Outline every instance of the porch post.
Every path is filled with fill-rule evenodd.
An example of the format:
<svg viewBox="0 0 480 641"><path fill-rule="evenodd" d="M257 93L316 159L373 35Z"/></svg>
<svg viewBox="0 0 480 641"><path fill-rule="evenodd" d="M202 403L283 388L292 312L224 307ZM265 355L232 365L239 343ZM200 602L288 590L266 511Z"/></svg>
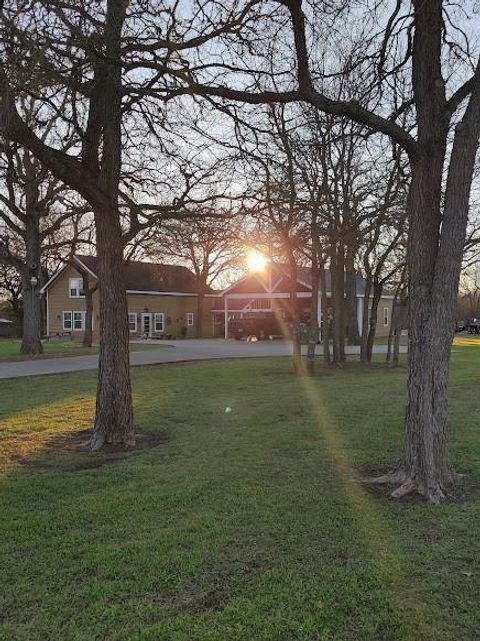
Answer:
<svg viewBox="0 0 480 641"><path fill-rule="evenodd" d="M364 299L361 297L357 297L357 321L358 331L360 335L362 335L363 323L362 324L363 318L363 311Z"/></svg>
<svg viewBox="0 0 480 641"><path fill-rule="evenodd" d="M225 295L224 300L224 337L226 341L228 338L228 300L227 295Z"/></svg>

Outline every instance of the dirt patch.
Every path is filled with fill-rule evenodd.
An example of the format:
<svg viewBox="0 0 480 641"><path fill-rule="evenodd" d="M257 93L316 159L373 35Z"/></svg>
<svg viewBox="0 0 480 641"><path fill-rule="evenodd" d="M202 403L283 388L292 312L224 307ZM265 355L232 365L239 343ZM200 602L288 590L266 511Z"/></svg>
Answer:
<svg viewBox="0 0 480 641"><path fill-rule="evenodd" d="M378 464L369 464L358 468L358 477L366 491L373 496L377 498L393 500L391 496L392 492L398 487L398 483L380 483L370 482L368 481L382 476L391 471L393 466ZM449 487L447 493L447 502L460 503L475 502L480 501L480 480L467 475L460 478L458 483ZM402 498L401 501L405 503L425 503L425 499L416 493Z"/></svg>
<svg viewBox="0 0 480 641"><path fill-rule="evenodd" d="M168 606L176 613L197 614L207 612L219 612L225 609L236 585L244 581L250 576L265 568L265 562L260 559L242 561L234 561L226 567L213 568L186 583L178 593L165 595L156 593L149 596L150 601Z"/></svg>
<svg viewBox="0 0 480 641"><path fill-rule="evenodd" d="M144 434L136 434L136 446L128 448L116 445L107 445L102 450L93 453L89 450L88 443L92 430L79 430L69 434L58 436L47 441L44 445L41 455L23 459L22 464L28 468L38 470L61 471L81 471L95 469L121 462L141 451L157 447L168 440L167 432L155 432Z"/></svg>
<svg viewBox="0 0 480 641"><path fill-rule="evenodd" d="M91 429L87 430L81 430L49 440L45 446L45 451L60 451L85 452L90 453L88 442L91 435ZM168 440L168 435L164 432L151 432L153 433L141 434L137 433L135 436L136 442L135 446L126 448L125 446L121 445L106 444L98 454L106 454L119 453L126 454L130 452L147 449L154 448Z"/></svg>

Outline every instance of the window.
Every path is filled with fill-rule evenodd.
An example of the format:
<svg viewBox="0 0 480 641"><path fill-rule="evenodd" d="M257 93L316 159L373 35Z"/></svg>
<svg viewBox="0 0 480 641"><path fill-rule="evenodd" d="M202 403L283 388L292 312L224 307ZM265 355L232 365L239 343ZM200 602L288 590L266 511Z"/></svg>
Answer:
<svg viewBox="0 0 480 641"><path fill-rule="evenodd" d="M154 316L154 331L157 332L163 332L164 330L164 313L155 313Z"/></svg>
<svg viewBox="0 0 480 641"><path fill-rule="evenodd" d="M388 326L389 324L389 309L388 307L384 307L383 310L383 322L384 326Z"/></svg>
<svg viewBox="0 0 480 641"><path fill-rule="evenodd" d="M193 312L189 312L186 314L187 322L187 326L191 326L190 327L194 325L194 314Z"/></svg>
<svg viewBox="0 0 480 641"><path fill-rule="evenodd" d="M65 312L64 310L63 315L63 330L66 331L71 331L72 329L72 312Z"/></svg>
<svg viewBox="0 0 480 641"><path fill-rule="evenodd" d="M82 311L63 311L63 331L80 331L85 329L85 322L86 312Z"/></svg>
<svg viewBox="0 0 480 641"><path fill-rule="evenodd" d="M85 295L84 289L83 278L69 278L69 298L75 298L84 297Z"/></svg>
<svg viewBox="0 0 480 641"><path fill-rule="evenodd" d="M130 313L129 311L128 316L128 321L129 331L134 333L137 332L137 314L135 313Z"/></svg>
<svg viewBox="0 0 480 641"><path fill-rule="evenodd" d="M72 311L73 317L73 330L77 331L84 330L85 326L85 312L78 311L74 311L73 313Z"/></svg>

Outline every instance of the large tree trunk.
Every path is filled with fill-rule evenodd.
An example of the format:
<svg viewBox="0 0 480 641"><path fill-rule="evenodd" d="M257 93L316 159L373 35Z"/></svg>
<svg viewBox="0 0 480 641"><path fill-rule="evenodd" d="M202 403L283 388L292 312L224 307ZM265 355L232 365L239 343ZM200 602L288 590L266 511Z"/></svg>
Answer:
<svg viewBox="0 0 480 641"><path fill-rule="evenodd" d="M35 355L43 353L43 346L41 340L41 327L42 323L41 306L41 302L38 293L38 285L33 286L30 281L31 275L27 272L22 279L23 301L22 332L22 340L20 350L21 354L31 355Z"/></svg>
<svg viewBox="0 0 480 641"><path fill-rule="evenodd" d="M26 189L27 206L25 220L25 240L26 254L25 267L22 271L23 308L22 331L22 341L20 350L22 354L34 355L43 353L43 346L41 341L42 331L42 319L41 302L39 294L40 280L40 248L41 244L39 226L39 221L37 213L33 208L38 202L36 184L32 184ZM31 279L36 279L36 284L32 284Z"/></svg>
<svg viewBox="0 0 480 641"><path fill-rule="evenodd" d="M408 203L409 225L408 264L410 281L409 334L409 352L408 400L405 424L405 446L404 465L398 478L403 482L392 495L398 497L416 491L435 503L442 498L451 478L447 450L446 420L448 364L451 334L444 319L450 314L438 308L445 303L444 297L435 298L436 272L438 268L440 233L442 223L441 200L443 169L448 131L448 117L444 83L441 71L442 7L440 0L429 2L415 0L414 7L416 25L413 48L413 82L416 101L418 134L418 148L416 157L411 159L411 183ZM463 237L457 261L460 269Z"/></svg>
<svg viewBox="0 0 480 641"><path fill-rule="evenodd" d="M121 67L119 63L121 32L125 16L126 3L115 0L108 0L105 32L106 52L103 73L103 154L99 177L99 187L111 203L110 209L94 209L96 230L99 285L101 334L95 424L91 442L91 449L100 449L105 443L120 444L130 446L135 444L131 386L129 368L129 338L126 290L124 276L123 242L118 203L121 160Z"/></svg>
<svg viewBox="0 0 480 641"><path fill-rule="evenodd" d="M91 442L91 449L99 449L105 444L121 444L130 446L135 444L131 387L129 369L129 337L127 317L127 302L124 276L123 245L121 237L118 211L95 213L97 236L97 243L101 333L95 426Z"/></svg>
<svg viewBox="0 0 480 641"><path fill-rule="evenodd" d="M93 315L94 311L93 306L93 294L96 290L98 286L91 286L88 274L83 272L83 278L85 297L85 305L86 309L85 320L85 327L83 341L83 346L88 348L92 347L93 339Z"/></svg>

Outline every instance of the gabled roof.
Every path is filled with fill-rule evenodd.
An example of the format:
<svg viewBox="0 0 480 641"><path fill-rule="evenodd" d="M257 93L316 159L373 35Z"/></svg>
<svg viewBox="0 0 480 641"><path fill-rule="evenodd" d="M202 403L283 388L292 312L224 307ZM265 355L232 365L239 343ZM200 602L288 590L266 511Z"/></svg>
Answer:
<svg viewBox="0 0 480 641"><path fill-rule="evenodd" d="M170 293L197 294L197 282L195 274L184 266L170 265L137 261L127 261L124 266L124 274L127 292L137 292ZM98 272L98 260L96 256L75 254L71 262L75 267L84 269L96 279ZM66 263L43 287L42 291L47 290L70 263ZM214 293L211 288L207 287L204 293Z"/></svg>
<svg viewBox="0 0 480 641"><path fill-rule="evenodd" d="M271 266L271 276L269 272L269 267L266 268L264 273L252 274L248 274L224 290L222 294L233 293L244 293L248 295L249 288L252 284L256 284L257 288L267 290L271 281L273 291L280 292L286 292L290 291L290 269L287 264L273 263ZM298 284L297 291L308 291L312 289L312 271L311 267L297 266L297 280ZM360 274L356 274L356 287L357 295L363 296L365 292L365 287L366 281ZM326 293L330 295L332 290L331 281L331 273L329 269L325 269L326 289Z"/></svg>

